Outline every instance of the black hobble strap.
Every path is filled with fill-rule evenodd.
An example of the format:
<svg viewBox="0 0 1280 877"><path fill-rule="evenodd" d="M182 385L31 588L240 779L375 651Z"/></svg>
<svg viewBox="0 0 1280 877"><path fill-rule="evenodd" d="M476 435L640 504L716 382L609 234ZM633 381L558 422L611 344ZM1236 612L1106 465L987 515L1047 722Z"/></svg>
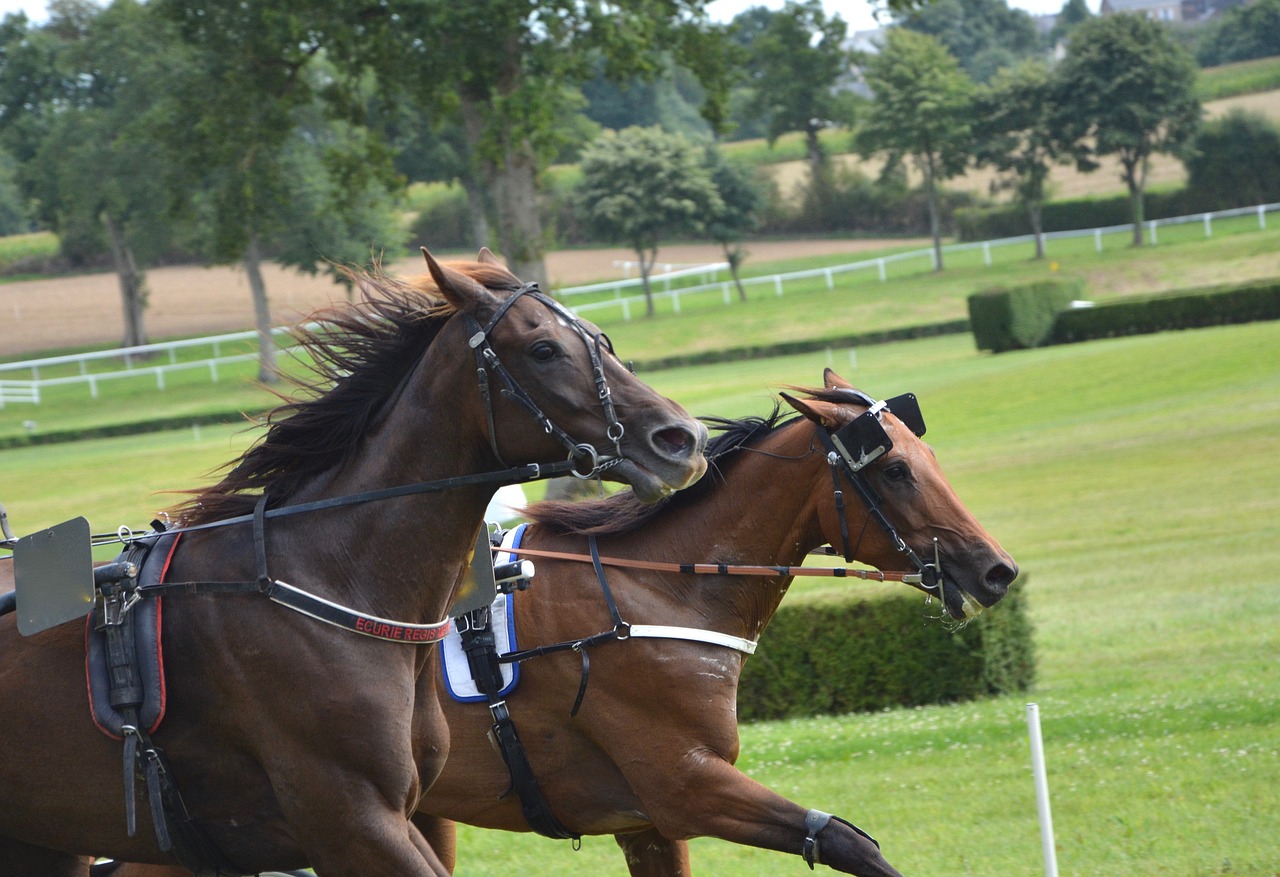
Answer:
<svg viewBox="0 0 1280 877"><path fill-rule="evenodd" d="M819 849L818 836L833 819L846 826L868 840L879 849L879 843L866 832L849 822L837 816L814 809L807 811L804 821L804 826L806 830L806 837L803 844L802 856L812 871L819 860Z"/></svg>
<svg viewBox="0 0 1280 877"><path fill-rule="evenodd" d="M468 614L466 623L458 625L463 650L477 687L486 697L493 720L492 733L508 769L511 783L502 798L515 792L521 803L522 813L533 831L553 839L570 839L577 843L582 836L568 829L557 819L541 789L506 704L500 695L503 683L489 608L483 607Z"/></svg>

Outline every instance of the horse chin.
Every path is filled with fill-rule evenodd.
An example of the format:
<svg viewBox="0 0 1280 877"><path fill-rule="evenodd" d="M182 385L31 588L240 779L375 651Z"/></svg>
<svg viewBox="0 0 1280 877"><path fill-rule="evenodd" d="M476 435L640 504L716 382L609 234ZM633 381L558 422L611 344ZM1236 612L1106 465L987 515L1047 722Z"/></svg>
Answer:
<svg viewBox="0 0 1280 877"><path fill-rule="evenodd" d="M645 504L652 504L670 496L696 479L677 485L670 484L654 473L629 459L624 460L610 471L608 478L630 485L636 497Z"/></svg>
<svg viewBox="0 0 1280 877"><path fill-rule="evenodd" d="M985 608L975 597L953 583L944 582L944 593L943 604L948 614L957 621L965 622L977 617Z"/></svg>

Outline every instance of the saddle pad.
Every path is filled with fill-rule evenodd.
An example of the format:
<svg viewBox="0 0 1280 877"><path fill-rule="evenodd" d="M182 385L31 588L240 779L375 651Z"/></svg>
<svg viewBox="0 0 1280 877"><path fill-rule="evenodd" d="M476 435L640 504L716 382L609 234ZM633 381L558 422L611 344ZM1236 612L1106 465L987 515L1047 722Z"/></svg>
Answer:
<svg viewBox="0 0 1280 877"><path fill-rule="evenodd" d="M163 720L166 704L166 696L161 637L162 597L139 600L129 611L134 638L136 658L144 695L143 703L139 710L139 724L152 734ZM86 619L86 677L91 714L94 722L103 733L115 739L121 739L125 718L113 708L110 702L109 666L106 653L106 636L104 631L95 630L99 612L96 608ZM180 534L160 536L144 558L139 576L139 584L155 584L164 580Z"/></svg>
<svg viewBox="0 0 1280 877"><path fill-rule="evenodd" d="M480 692L472 676L466 655L463 651L459 629L469 623L468 616L454 619L452 630L441 642L445 686L451 697L460 702L487 702L486 696ZM489 610L489 622L494 631L496 651L501 654L516 650L513 601L514 594L499 594ZM508 663L501 665L503 685L499 693L504 696L514 689L519 679L519 665ZM522 524L505 534L501 548L519 548L527 524ZM517 555L499 553L495 558L495 564L518 561Z"/></svg>

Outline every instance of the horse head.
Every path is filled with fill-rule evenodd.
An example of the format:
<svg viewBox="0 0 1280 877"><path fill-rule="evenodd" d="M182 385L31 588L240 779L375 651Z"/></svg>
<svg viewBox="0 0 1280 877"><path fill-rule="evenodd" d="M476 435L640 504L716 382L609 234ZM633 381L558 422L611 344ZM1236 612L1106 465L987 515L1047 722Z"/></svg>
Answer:
<svg viewBox="0 0 1280 877"><path fill-rule="evenodd" d="M615 355L608 339L595 325L579 319L532 284L521 284L486 247L475 262L439 263L423 248L429 274L411 282L422 290L443 296L467 322L468 343L474 351L490 446L498 462L548 458L558 443L579 477L598 477L630 484L638 498L649 503L695 482L705 471L706 427L634 376Z"/></svg>
<svg viewBox="0 0 1280 877"><path fill-rule="evenodd" d="M1000 601L1017 575L1016 563L961 502L942 471L930 446L921 440L923 421L904 396L900 412L861 393L830 369L825 370L825 389L808 391L804 399L781 394L789 404L817 426L831 470L839 477L816 479L815 490L826 493L820 516L823 535L836 549L887 572L920 573L916 588L939 598L953 619L966 620ZM875 448L850 452L839 438L859 417L878 437ZM829 497L837 482L846 500L843 515Z"/></svg>

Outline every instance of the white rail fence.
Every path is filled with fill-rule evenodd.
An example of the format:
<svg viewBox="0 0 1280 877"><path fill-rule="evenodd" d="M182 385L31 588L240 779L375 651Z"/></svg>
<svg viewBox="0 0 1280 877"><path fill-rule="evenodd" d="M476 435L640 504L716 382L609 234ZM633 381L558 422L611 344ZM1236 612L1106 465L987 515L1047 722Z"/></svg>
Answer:
<svg viewBox="0 0 1280 877"><path fill-rule="evenodd" d="M196 369L207 370L211 382L218 383L220 366L257 359L258 353L223 354L222 348L255 339L258 333L251 331L0 364L0 376L27 371L29 379L0 377L0 410L10 403L39 404L43 388L74 384L87 384L92 398L98 398L99 383L151 375L160 391L166 389L166 374ZM837 276L873 271L881 282L887 282L891 265L906 262L922 262L921 271L933 270L936 258L932 247L840 265L781 274L742 278L743 287L770 289L776 296L783 296L787 285L821 278L828 290L835 290ZM649 277L654 300L667 302L675 313L680 313L682 299L697 295L718 294L725 305L731 305L735 287L730 279L722 276L729 264L721 262L682 268ZM575 313L584 314L617 308L624 320L632 319L632 307L644 308L645 296L631 294L642 287L642 278L636 277L556 291ZM1266 230L1268 213L1280 211L1280 202L1262 205L1144 222L1149 243L1157 245L1159 227L1202 223L1204 237L1212 237L1214 221L1254 216L1259 229ZM1047 233L1044 237L1047 255L1052 252L1051 242L1092 237L1095 251L1102 253L1104 236L1133 232L1131 223L1109 227ZM945 245L944 254L980 250L985 266L993 265L993 249L1034 243L1034 236L1026 235L997 240ZM178 360L179 350L208 347L212 355L192 360ZM41 378L41 370L59 370L70 363L77 366L77 374ZM584 295L596 299L574 305L571 300ZM105 371L92 370L103 363L115 366ZM286 327L271 330L277 335L289 333Z"/></svg>

